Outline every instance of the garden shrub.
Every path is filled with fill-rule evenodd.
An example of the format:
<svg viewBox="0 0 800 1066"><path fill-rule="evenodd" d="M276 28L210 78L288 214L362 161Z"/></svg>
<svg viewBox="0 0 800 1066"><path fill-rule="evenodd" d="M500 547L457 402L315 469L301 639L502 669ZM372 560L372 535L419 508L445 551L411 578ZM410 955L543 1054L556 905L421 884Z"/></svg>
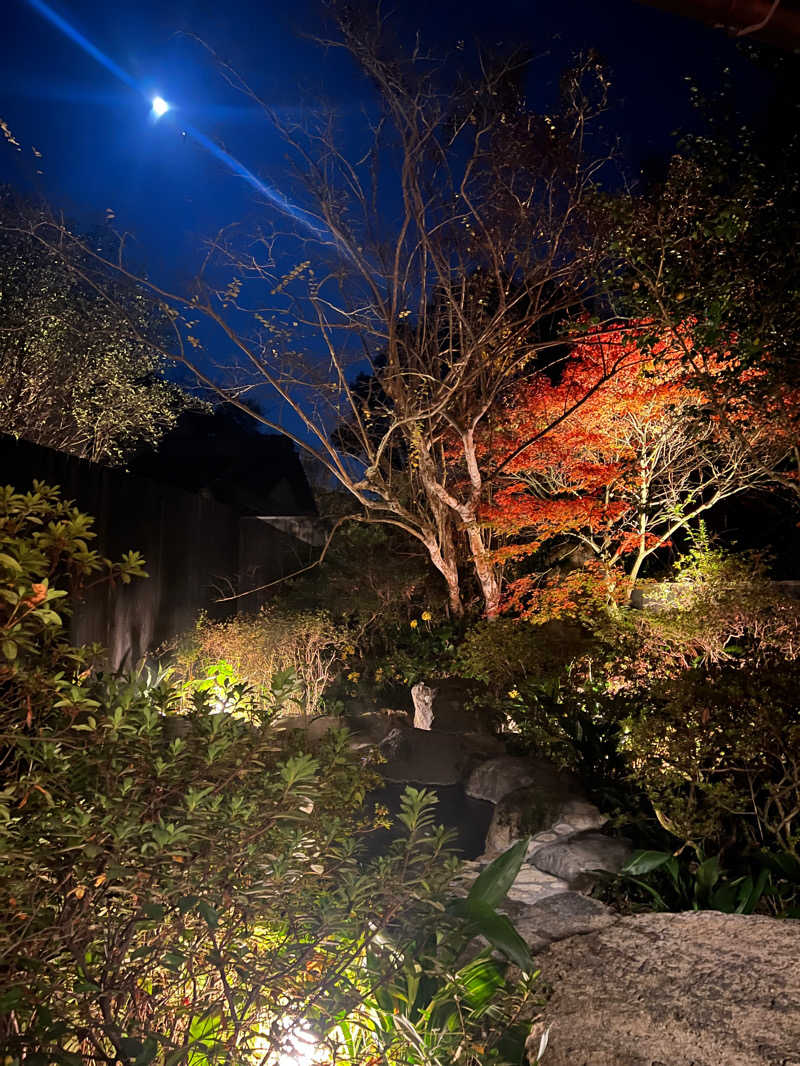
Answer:
<svg viewBox="0 0 800 1066"><path fill-rule="evenodd" d="M581 626L561 621L537 624L522 620L505 618L490 622L478 622L469 628L459 646L455 666L460 675L482 681L495 689L506 689L530 682L546 685L561 681L567 677L576 661L584 659L594 651L596 643L588 632Z"/></svg>
<svg viewBox="0 0 800 1066"><path fill-rule="evenodd" d="M675 566L671 581L646 587L647 608L620 612L616 617L599 619L596 632L607 648L603 673L616 690L646 688L667 679L680 677L686 670L729 662L748 663L758 667L771 662L781 663L800 657L800 602L783 594L769 578L765 559L752 553L732 553L712 546L701 525L687 554Z"/></svg>
<svg viewBox="0 0 800 1066"><path fill-rule="evenodd" d="M735 842L772 845L797 857L800 834L800 665L794 661L763 665L725 666L712 670L692 670L665 686L657 697L644 702L629 723L624 742L634 776L646 792L663 825L682 841L721 846Z"/></svg>
<svg viewBox="0 0 800 1066"><path fill-rule="evenodd" d="M432 611L424 610L405 623L392 627L385 627L383 637L388 649L382 654L371 658L370 664L377 686L394 682L410 687L421 681L428 681L452 676L454 672L454 661L461 629L455 624L448 621L433 620Z"/></svg>
<svg viewBox="0 0 800 1066"><path fill-rule="evenodd" d="M13 730L48 716L62 701L70 699L69 677L84 669L92 649L70 648L64 624L70 613L68 590L78 594L96 582L125 583L145 575L142 558L135 552L128 552L119 563L113 563L90 546L95 535L91 518L81 513L71 502L62 499L58 490L35 481L32 492L17 494L11 486L0 487L0 692L3 715Z"/></svg>
<svg viewBox="0 0 800 1066"><path fill-rule="evenodd" d="M716 910L725 913L751 914L757 911L780 917L800 917L800 860L786 852L777 852L764 849L747 849L725 857L715 854L707 857L700 845L676 851L648 849L636 851L615 877L609 879L602 892L619 908L627 911L644 909L661 911Z"/></svg>
<svg viewBox="0 0 800 1066"><path fill-rule="evenodd" d="M211 689L219 703L240 702L244 692L241 686L252 690L248 701L252 707L267 707L273 703L276 689L281 696L283 712L303 713L308 719L321 712L325 691L340 671L349 652L354 650L349 632L333 620L326 611L301 611L269 606L252 615L238 615L228 620L216 622L202 615L193 630L179 641L172 654L176 671L192 688Z"/></svg>
<svg viewBox="0 0 800 1066"><path fill-rule="evenodd" d="M368 655L384 655L391 650L397 633L429 606L438 617L442 614L446 590L432 577L427 555L419 542L402 531L383 525L352 520L344 522L336 531L322 563L301 576L280 586L281 602L285 607L302 611L316 610L321 606L338 623L351 632L354 643ZM327 520L334 521L352 510L352 502L337 493L323 493L318 501Z"/></svg>
<svg viewBox="0 0 800 1066"><path fill-rule="evenodd" d="M263 727L219 710L211 692L198 689L187 713L177 714L184 690L166 674L127 676L96 675L88 668L86 650L69 646L62 623L68 599L58 577L128 579L142 569L134 555L115 567L87 550L92 523L60 500L56 491L40 486L26 497L7 490L0 497L0 600L4 642L0 683L0 725L4 771L0 807L0 1047L8 1066L104 1062L120 1066L282 1063L310 1029L328 1050L337 1042L339 1063L362 1063L389 1048L396 1064L419 1062L419 1040L430 1047L429 1064L451 1062L458 1049L466 1066L478 1066L485 1046L500 1045L530 994L525 981L516 992L506 984L507 964L484 955L469 972L454 965L470 936L482 930L505 956L521 962L518 936L493 908L508 886L508 859L476 888L470 914L446 906L446 888L455 868L445 831L435 826L432 795L408 790L400 813L406 834L370 864L360 859L359 842L375 822L362 805L373 775L337 730L309 749L304 733ZM399 997L401 975L413 976L415 996ZM388 1014L380 997L384 988L396 997ZM456 994L464 1000L458 1012L446 1008Z"/></svg>

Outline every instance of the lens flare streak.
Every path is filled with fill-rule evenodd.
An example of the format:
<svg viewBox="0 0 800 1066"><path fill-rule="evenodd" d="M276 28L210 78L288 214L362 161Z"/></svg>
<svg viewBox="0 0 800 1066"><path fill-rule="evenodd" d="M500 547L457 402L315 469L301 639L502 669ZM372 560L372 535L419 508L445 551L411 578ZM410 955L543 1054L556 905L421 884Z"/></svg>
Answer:
<svg viewBox="0 0 800 1066"><path fill-rule="evenodd" d="M102 52L89 40L48 5L41 0L28 0L29 4L67 37L77 44L88 54L123 82L131 88L138 91L139 87L133 78L109 57Z"/></svg>
<svg viewBox="0 0 800 1066"><path fill-rule="evenodd" d="M188 135L197 143L222 162L235 174L243 179L264 196L275 208L294 219L315 237L331 236L317 226L312 216L290 201L276 189L262 181L242 163L196 128L187 125L183 127ZM137 92L147 95L142 85L138 83L124 70L60 15L43 0L28 0L29 4L48 21L122 82ZM172 108L160 95L151 100L152 114L158 119Z"/></svg>

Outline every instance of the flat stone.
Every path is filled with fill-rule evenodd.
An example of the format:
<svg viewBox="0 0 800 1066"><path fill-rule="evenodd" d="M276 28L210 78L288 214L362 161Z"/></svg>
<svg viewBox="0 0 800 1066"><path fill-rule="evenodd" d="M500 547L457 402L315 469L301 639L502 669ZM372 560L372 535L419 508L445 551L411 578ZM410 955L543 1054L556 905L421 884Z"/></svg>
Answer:
<svg viewBox="0 0 800 1066"><path fill-rule="evenodd" d="M575 935L584 934L603 928L614 923L619 918L611 909L599 901L573 891L562 891L553 893L526 907L517 908L510 915L517 930L533 952L538 952L548 945Z"/></svg>
<svg viewBox="0 0 800 1066"><path fill-rule="evenodd" d="M631 845L625 840L606 836L596 830L574 834L537 850L530 861L539 869L573 885L582 875L589 875L596 871L616 874L632 853Z"/></svg>
<svg viewBox="0 0 800 1066"><path fill-rule="evenodd" d="M479 764L471 773L465 785L465 790L471 797L496 803L506 795L520 788L533 784L537 779L537 766L532 760L510 755L502 755ZM547 765L544 770L545 775L550 776L553 770ZM543 773L541 765L538 769L539 778Z"/></svg>
<svg viewBox="0 0 800 1066"><path fill-rule="evenodd" d="M564 822L574 831L582 831L602 828L608 821L608 817L604 814L593 804L585 799L573 797L567 800L562 809L561 816Z"/></svg>
<svg viewBox="0 0 800 1066"><path fill-rule="evenodd" d="M553 832L557 834L574 834L575 830L564 818L563 812L579 802L583 818L589 818L589 809L595 812L594 819L601 824L605 820L603 815L577 792L580 786L571 775L560 773L548 764L547 771L537 775L535 782L505 795L496 804L494 815L487 834L486 847L487 854L496 854L505 850L517 841L531 835L536 836L543 832Z"/></svg>
<svg viewBox="0 0 800 1066"><path fill-rule="evenodd" d="M320 740L329 732L347 727L347 723L344 718L331 716L322 716L309 722L306 730L306 734L310 741L315 741Z"/></svg>
<svg viewBox="0 0 800 1066"><path fill-rule="evenodd" d="M561 879L545 874L530 867L523 867L507 895L507 900L527 905L533 905L552 895L568 891L568 885Z"/></svg>

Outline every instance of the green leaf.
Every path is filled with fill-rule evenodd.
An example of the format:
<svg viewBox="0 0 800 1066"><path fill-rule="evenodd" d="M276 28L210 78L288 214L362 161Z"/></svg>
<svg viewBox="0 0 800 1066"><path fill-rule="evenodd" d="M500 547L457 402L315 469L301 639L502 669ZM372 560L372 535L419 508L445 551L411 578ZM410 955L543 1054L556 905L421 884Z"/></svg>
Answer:
<svg viewBox="0 0 800 1066"><path fill-rule="evenodd" d="M670 852L665 852L649 850L642 850L634 853L628 861L620 870L620 874L627 876L639 876L660 868L666 865L673 856Z"/></svg>
<svg viewBox="0 0 800 1066"><path fill-rule="evenodd" d="M142 907L142 912L146 918L154 920L161 920L167 912L167 908L163 904L149 903L145 903Z"/></svg>
<svg viewBox="0 0 800 1066"><path fill-rule="evenodd" d="M18 649L17 643L9 638L2 641L2 651L6 659L13 660L16 658Z"/></svg>
<svg viewBox="0 0 800 1066"><path fill-rule="evenodd" d="M504 985L504 976L496 961L488 956L479 956L458 971L456 975L456 979L464 1001L472 1010L480 1011L491 1002L495 994Z"/></svg>
<svg viewBox="0 0 800 1066"><path fill-rule="evenodd" d="M197 909L204 919L212 931L216 929L219 923L219 916L216 910L206 900L200 900L197 904Z"/></svg>
<svg viewBox="0 0 800 1066"><path fill-rule="evenodd" d="M656 889L651 886L647 882L637 878L630 878L631 882L649 893L655 902L657 909L664 911L669 911L670 909L663 898Z"/></svg>
<svg viewBox="0 0 800 1066"><path fill-rule="evenodd" d="M737 899L742 891L748 892L750 890L742 882L749 881L752 888L752 882L750 878L729 882L724 882L711 896L709 900L709 908L725 913L733 913L736 908Z"/></svg>
<svg viewBox="0 0 800 1066"><path fill-rule="evenodd" d="M280 774L287 788L291 788L297 784L309 781L313 779L319 767L318 760L308 754L302 754L288 758L279 768Z"/></svg>
<svg viewBox="0 0 800 1066"><path fill-rule="evenodd" d="M467 898L468 908L473 901L485 904L490 907L494 907L504 899L517 876L526 855L529 837L515 844L486 867L473 884Z"/></svg>
<svg viewBox="0 0 800 1066"><path fill-rule="evenodd" d="M528 947L507 917L499 914L490 906L481 900L473 900L467 899L467 912L475 931L485 937L493 947L500 951L513 963L526 972L531 972L534 966Z"/></svg>
<svg viewBox="0 0 800 1066"><path fill-rule="evenodd" d="M719 881L721 874L721 868L718 856L713 856L700 864L697 870L696 875L695 898L706 900L709 898L715 884Z"/></svg>
<svg viewBox="0 0 800 1066"><path fill-rule="evenodd" d="M754 884L751 878L747 878L745 882L750 882L748 892L740 891L739 901L736 910L737 913L746 914L751 914L764 893L770 878L770 870L766 867L762 867Z"/></svg>

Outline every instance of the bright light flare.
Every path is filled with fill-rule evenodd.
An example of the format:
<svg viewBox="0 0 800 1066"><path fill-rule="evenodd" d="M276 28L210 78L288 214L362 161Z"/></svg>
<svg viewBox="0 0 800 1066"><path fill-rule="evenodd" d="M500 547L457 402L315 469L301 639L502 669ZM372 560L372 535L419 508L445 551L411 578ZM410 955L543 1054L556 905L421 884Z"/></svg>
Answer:
<svg viewBox="0 0 800 1066"><path fill-rule="evenodd" d="M200 131L188 125L183 128L194 140L228 166L232 172L245 180L262 194L280 211L292 217L315 237L333 240L332 234L313 216L290 201L275 188L266 184L235 158ZM28 0L29 4L71 40L123 82L148 98L147 88L142 86L109 57L104 54L89 40L69 23L43 0ZM151 99L151 112L153 119L158 120L171 108L168 102L159 96ZM0 0L0 10L4 9L3 0Z"/></svg>
<svg viewBox="0 0 800 1066"><path fill-rule="evenodd" d="M289 1035L286 1042L279 1055L279 1066L313 1066L320 1061L318 1057L320 1050L314 1035L306 1026L298 1026Z"/></svg>

